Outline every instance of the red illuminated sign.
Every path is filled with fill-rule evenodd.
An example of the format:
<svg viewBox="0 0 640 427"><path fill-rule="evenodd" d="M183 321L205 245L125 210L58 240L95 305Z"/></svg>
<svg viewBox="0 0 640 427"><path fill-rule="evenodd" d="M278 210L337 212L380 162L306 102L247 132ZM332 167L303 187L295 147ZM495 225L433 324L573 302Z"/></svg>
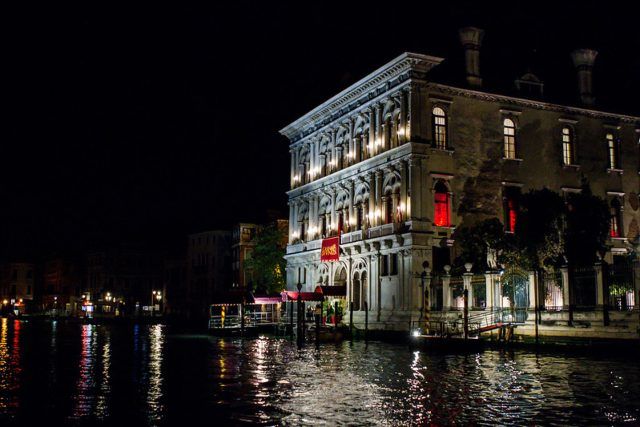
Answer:
<svg viewBox="0 0 640 427"><path fill-rule="evenodd" d="M322 243L321 252L321 261L339 261L339 252L340 238L337 236L331 238L323 239Z"/></svg>

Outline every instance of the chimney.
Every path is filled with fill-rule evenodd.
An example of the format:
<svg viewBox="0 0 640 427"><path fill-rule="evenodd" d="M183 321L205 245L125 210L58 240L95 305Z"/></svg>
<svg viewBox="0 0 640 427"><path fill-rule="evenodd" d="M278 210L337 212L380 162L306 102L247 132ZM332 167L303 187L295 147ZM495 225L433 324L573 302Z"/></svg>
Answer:
<svg viewBox="0 0 640 427"><path fill-rule="evenodd" d="M592 72L594 63L598 52L590 49L577 49L571 53L572 60L577 70L578 84L579 95L582 103L586 105L593 105L595 100L592 87Z"/></svg>
<svg viewBox="0 0 640 427"><path fill-rule="evenodd" d="M459 30L459 37L465 51L465 56L466 78L469 85L473 87L480 87L482 84L482 79L480 75L479 50L481 45L484 34L484 30L474 27L467 27Z"/></svg>

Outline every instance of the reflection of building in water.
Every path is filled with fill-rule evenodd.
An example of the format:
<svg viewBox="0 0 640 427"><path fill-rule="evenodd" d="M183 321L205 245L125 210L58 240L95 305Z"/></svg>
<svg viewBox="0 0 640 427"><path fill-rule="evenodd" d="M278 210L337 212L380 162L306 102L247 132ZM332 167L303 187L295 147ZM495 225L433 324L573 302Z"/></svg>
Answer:
<svg viewBox="0 0 640 427"><path fill-rule="evenodd" d="M508 92L485 87L478 67L483 30L468 28L459 31L466 60L466 82L452 85L456 71L446 68L442 58L405 52L281 130L290 141L289 242L287 249L287 289L313 291L317 285L334 286L346 279L346 299L354 305L354 323L361 328L368 309L369 328L406 330L412 321L424 317L427 310L441 319L458 319L461 293L450 284L450 272L444 268L455 259L453 230L489 218L500 218L507 232L513 232L517 221L519 195L532 189L548 188L566 196L579 190L583 177L587 178L594 193L607 201L611 208L610 250L604 259L618 270L625 289L634 293L633 305L637 307L640 281L632 277L639 264L628 257L633 244L638 250L639 118L596 110L590 81L596 52L582 49L572 53L580 84L579 107L551 103L542 80L529 72ZM588 270L562 272L562 301L554 293L556 302L562 304L562 314L544 315L558 328L579 320L586 326L592 323L607 324L603 308L615 295L604 296L607 273L613 276L596 266ZM461 286L468 288L470 305L480 311L503 306L503 291L510 309L521 311L520 320L533 321L535 287L544 288L535 274L513 271L504 276L476 274ZM636 318L621 312L619 320L632 327L602 330L573 328L562 332L637 337ZM321 240L337 235L341 231L340 262L320 262ZM583 315L571 317L572 307L584 306Z"/></svg>

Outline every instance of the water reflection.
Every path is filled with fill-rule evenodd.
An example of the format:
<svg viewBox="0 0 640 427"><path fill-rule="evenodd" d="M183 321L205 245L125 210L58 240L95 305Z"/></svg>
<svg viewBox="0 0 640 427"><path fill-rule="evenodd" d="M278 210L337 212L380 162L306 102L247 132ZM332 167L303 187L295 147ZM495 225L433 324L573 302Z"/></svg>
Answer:
<svg viewBox="0 0 640 427"><path fill-rule="evenodd" d="M8 419L27 425L41 425L32 418L57 425L64 421L74 424L171 425L204 424L234 425L244 423L305 425L309 424L384 425L467 424L515 425L530 424L637 424L639 418L640 368L632 355L622 357L567 354L540 354L524 351L488 351L472 354L439 354L411 350L401 345L356 342L299 349L293 342L266 336L250 339L218 339L201 335L178 334L161 325L78 325L61 322L53 323L21 322L0 318L0 426Z"/></svg>
<svg viewBox="0 0 640 427"><path fill-rule="evenodd" d="M19 406L20 375L22 368L20 361L20 336L21 326L19 321L12 321L6 318L0 318L0 414L5 413L9 415L15 414Z"/></svg>
<svg viewBox="0 0 640 427"><path fill-rule="evenodd" d="M162 325L154 325L149 328L148 334L149 340L149 358L147 364L149 373L147 397L147 409L149 416L149 420L154 421L158 421L162 419L164 410L162 401L163 395L163 378L162 374L163 348L164 338Z"/></svg>
<svg viewBox="0 0 640 427"><path fill-rule="evenodd" d="M94 325L82 325L80 334L81 344L79 366L79 374L76 383L76 390L72 400L74 403L72 413L73 418L86 417L93 413L95 401L95 387L96 383L95 374L93 370L95 359Z"/></svg>

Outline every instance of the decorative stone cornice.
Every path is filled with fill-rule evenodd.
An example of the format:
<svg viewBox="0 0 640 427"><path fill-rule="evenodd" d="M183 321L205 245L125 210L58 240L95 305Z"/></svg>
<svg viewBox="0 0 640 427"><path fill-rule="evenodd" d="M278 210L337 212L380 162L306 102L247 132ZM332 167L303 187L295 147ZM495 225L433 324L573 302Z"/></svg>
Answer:
<svg viewBox="0 0 640 427"><path fill-rule="evenodd" d="M363 97L368 96L371 92L404 75L408 78L415 72L423 75L435 66L442 62L444 58L412 53L404 53L322 104L279 131L291 141L296 140L305 130L312 128L338 113L346 107L352 109L349 105Z"/></svg>
<svg viewBox="0 0 640 427"><path fill-rule="evenodd" d="M427 83L431 87L436 88L442 92L450 95L459 96L521 107L552 111L568 114L575 114L590 117L640 125L640 117L599 111L577 107L564 106L551 103L496 94L467 89L459 88L437 83Z"/></svg>

